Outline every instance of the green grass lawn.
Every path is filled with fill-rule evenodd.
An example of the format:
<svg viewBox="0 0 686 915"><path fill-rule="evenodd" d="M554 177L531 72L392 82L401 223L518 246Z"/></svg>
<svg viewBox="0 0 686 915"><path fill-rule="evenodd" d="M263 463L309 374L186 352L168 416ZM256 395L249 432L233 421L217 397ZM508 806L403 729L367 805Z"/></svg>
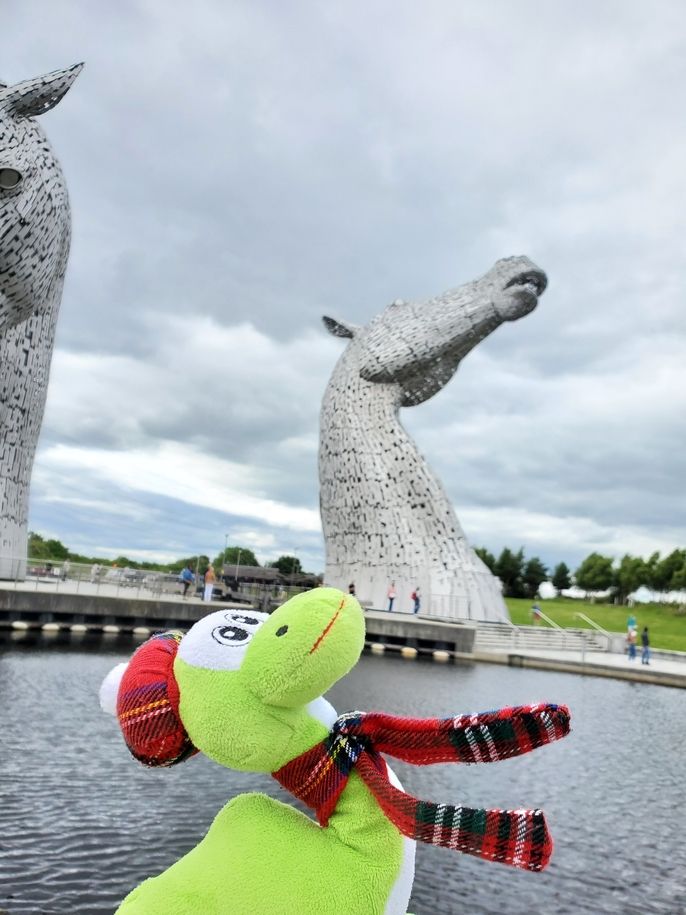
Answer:
<svg viewBox="0 0 686 915"><path fill-rule="evenodd" d="M575 613L582 612L604 629L611 632L625 632L628 616L632 611L636 618L639 631L638 645L640 650L640 633L644 625L648 627L652 647L683 651L686 651L686 614L678 615L676 605L667 606L654 604L638 605L632 609L625 606L599 603L594 604L559 597L558 599L537 601L542 611L562 628L592 628L583 620L576 617ZM510 611L512 622L518 625L530 625L532 621L531 614L532 600L526 599L506 598L506 603ZM541 621L540 625L548 625Z"/></svg>

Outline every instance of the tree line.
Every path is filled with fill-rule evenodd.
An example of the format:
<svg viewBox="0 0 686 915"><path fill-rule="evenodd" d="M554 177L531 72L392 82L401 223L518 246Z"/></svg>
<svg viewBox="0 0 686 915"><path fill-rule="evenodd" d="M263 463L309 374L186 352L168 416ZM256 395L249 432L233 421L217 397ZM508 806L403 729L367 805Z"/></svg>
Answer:
<svg viewBox="0 0 686 915"><path fill-rule="evenodd" d="M237 546L230 546L219 553L213 562L215 569L220 568L225 565L261 566L252 550ZM300 561L296 556L283 555L275 560L264 565L268 568L276 568L282 575L312 574L304 571Z"/></svg>
<svg viewBox="0 0 686 915"><path fill-rule="evenodd" d="M550 580L558 591L568 588L574 583L584 591L602 591L613 589L619 600L624 603L629 595L642 586L658 592L686 589L686 550L677 548L663 558L659 552L655 552L647 559L626 554L618 561L596 552L589 554L572 574L565 562L558 563L551 572L537 556L525 559L523 547L516 552L505 547L497 558L485 548L476 548L475 551L492 572L502 581L505 595L511 597L534 597L542 582Z"/></svg>
<svg viewBox="0 0 686 915"><path fill-rule="evenodd" d="M686 589L686 549L676 549L664 557L657 551L646 559L625 554L619 561L595 552L586 557L573 573L563 561L550 570L537 555L526 559L523 547L515 552L506 546L497 557L486 548L478 547L474 550L486 565L502 581L505 597L533 598L544 581L550 580L558 591L569 588L573 583L585 591L602 591L613 589L619 600L624 602L629 594L641 586L660 592ZM166 564L137 561L122 555L113 559L86 556L73 552L58 539L47 539L34 532L29 532L28 558L52 562L74 561L80 563L177 573L187 565L203 574L211 562L207 554L183 557ZM252 549L236 545L220 551L212 562L218 572L224 565L261 566ZM275 568L283 575L312 574L304 572L300 561L296 556L283 555L265 566Z"/></svg>
<svg viewBox="0 0 686 915"><path fill-rule="evenodd" d="M626 554L616 563L610 558L594 552L585 558L575 574L576 584L586 590L606 590L613 587L620 601L624 602L629 594L642 586L658 592L676 591L686 589L686 549L676 549L662 558L659 552L655 552L647 559Z"/></svg>
<svg viewBox="0 0 686 915"><path fill-rule="evenodd" d="M39 534L31 531L28 536L28 558L45 562L62 563L66 561L85 564L97 564L112 567L138 569L172 573L178 573L187 565L194 571L204 574L210 564L210 556L199 554L180 558L168 563L141 562L122 555L112 559L80 554L72 551L59 540L54 538L45 538ZM211 563L218 572L224 565L261 566L252 549L239 546L230 546L220 552ZM304 572L300 561L296 556L282 555L277 559L265 565L269 568L277 568L282 575L311 574Z"/></svg>
<svg viewBox="0 0 686 915"><path fill-rule="evenodd" d="M509 548L504 548L497 559L487 548L478 547L474 550L490 570L495 575L502 581L504 596L515 597L532 597L536 594L541 583L549 579L549 571L540 558L536 556L526 559L522 548L515 552ZM554 575L561 584L554 587L570 587L570 571L564 563L560 563L556 568Z"/></svg>

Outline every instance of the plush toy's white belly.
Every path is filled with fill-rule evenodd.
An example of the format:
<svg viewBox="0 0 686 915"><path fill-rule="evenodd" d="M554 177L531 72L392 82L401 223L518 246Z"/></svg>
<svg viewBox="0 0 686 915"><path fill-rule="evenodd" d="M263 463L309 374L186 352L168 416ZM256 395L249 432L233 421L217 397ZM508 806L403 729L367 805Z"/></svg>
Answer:
<svg viewBox="0 0 686 915"><path fill-rule="evenodd" d="M390 893L384 915L405 915L413 884L415 868L416 841L403 836L401 869ZM389 765L388 767L391 783L397 788L402 790L403 786Z"/></svg>
<svg viewBox="0 0 686 915"><path fill-rule="evenodd" d="M389 895L383 915L405 915L411 892L414 878L416 842L403 836L402 841L402 858L399 873ZM336 721L338 714L332 705L323 696L311 702L307 708L309 713L326 727L330 729ZM402 785L392 768L388 764L388 770L391 783L397 788L403 790Z"/></svg>

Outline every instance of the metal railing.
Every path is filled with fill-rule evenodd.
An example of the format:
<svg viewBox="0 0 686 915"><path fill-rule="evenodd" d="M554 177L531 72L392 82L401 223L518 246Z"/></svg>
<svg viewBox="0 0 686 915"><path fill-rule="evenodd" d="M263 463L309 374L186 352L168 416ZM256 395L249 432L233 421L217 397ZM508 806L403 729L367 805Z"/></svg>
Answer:
<svg viewBox="0 0 686 915"><path fill-rule="evenodd" d="M575 612L575 617L582 619L605 638L606 642L606 651L611 651L613 640L613 635L598 624L584 613L580 612Z"/></svg>
<svg viewBox="0 0 686 915"><path fill-rule="evenodd" d="M156 570L102 565L98 563L79 563L69 560L53 560L29 558L20 563L16 561L11 563L15 574L10 578L7 574L10 563L3 556L2 561L5 575L0 584L0 588L11 588L19 590L111 596L132 596L151 599L181 597L183 590L176 573L160 572Z"/></svg>
<svg viewBox="0 0 686 915"><path fill-rule="evenodd" d="M585 614L581 612L576 612L574 616L582 619L586 622L593 628L601 633L605 636L609 637L610 633Z"/></svg>
<svg viewBox="0 0 686 915"><path fill-rule="evenodd" d="M477 628L475 644L479 648L486 651L490 649L497 650L561 650L565 651L578 650L584 652L588 649L609 650L609 639L604 639L600 645L594 634L585 629L565 629L552 621L550 626L507 626L501 623L487 622L476 623Z"/></svg>
<svg viewBox="0 0 686 915"><path fill-rule="evenodd" d="M0 556L0 589L80 594L93 596L172 600L183 599L183 587L178 574L151 569L113 566L96 563L81 563L69 560ZM267 587L259 583L239 582L238 590L218 580L215 586L214 600L236 600L269 609L304 589L295 585L281 583ZM187 600L202 600L202 576L198 575L195 583L188 589Z"/></svg>
<svg viewBox="0 0 686 915"><path fill-rule="evenodd" d="M539 608L537 611L537 615L545 621L551 627L561 631L567 631L544 613Z"/></svg>

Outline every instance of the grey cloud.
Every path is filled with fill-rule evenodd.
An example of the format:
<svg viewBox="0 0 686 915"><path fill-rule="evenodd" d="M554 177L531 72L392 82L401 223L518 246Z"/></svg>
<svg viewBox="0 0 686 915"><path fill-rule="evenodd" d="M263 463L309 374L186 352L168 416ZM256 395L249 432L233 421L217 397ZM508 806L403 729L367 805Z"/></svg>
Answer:
<svg viewBox="0 0 686 915"><path fill-rule="evenodd" d="M653 4L650 15L619 2L543 6L533 2L460 5L433 0L420 9L391 3L331 5L198 1L193 7L150 0L109 6L10 0L5 13L3 78L16 80L85 58L87 66L68 98L43 120L69 179L74 217L73 249L56 342L60 353L131 357L119 379L115 368L100 366L99 401L80 398L77 387L98 382L55 373L42 441L125 448L160 438L199 442L207 452L261 467L266 494L301 506L317 504L316 456L282 449L284 438L315 435L320 397L339 351L319 329L321 313L364 324L396 297L423 299L479 275L503 255L526 254L549 273L550 286L535 313L498 331L467 359L447 391L404 418L460 508L543 505L547 511L682 530L682 414L658 404L632 422L631 402L619 411L604 384L625 387L660 370L635 343L684 347L683 258L686 133L673 112L683 108L685 8L677 1ZM168 346L169 324L182 317L191 328L209 317L224 330L247 321L283 349L249 354L254 370L239 369L230 342L221 358L188 352L180 329L176 346ZM588 419L573 398L589 378L597 379L599 409ZM177 504L164 517L179 544L187 535L173 526ZM552 387L565 397L562 411L545 400ZM300 371L283 374L277 362L296 357ZM312 365L297 341L320 353ZM70 397L81 409L65 412Z"/></svg>

